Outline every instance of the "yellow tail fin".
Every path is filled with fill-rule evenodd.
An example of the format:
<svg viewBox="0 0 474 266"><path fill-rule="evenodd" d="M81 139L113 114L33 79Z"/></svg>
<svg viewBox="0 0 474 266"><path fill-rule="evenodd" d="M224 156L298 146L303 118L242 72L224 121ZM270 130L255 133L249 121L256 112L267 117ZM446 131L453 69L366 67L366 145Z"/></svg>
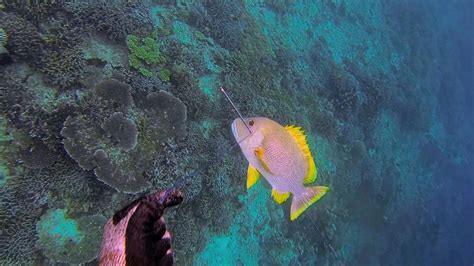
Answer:
<svg viewBox="0 0 474 266"><path fill-rule="evenodd" d="M309 187L305 189L307 190L299 195L293 194L293 197L291 207L290 220L294 220L298 218L307 208L317 201L322 197L329 191L329 187L319 186Z"/></svg>

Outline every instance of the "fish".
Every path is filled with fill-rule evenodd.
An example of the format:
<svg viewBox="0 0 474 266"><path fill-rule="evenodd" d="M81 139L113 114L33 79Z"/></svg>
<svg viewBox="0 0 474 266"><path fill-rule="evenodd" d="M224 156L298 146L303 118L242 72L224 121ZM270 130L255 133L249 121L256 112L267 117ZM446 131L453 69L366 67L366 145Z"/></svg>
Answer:
<svg viewBox="0 0 474 266"><path fill-rule="evenodd" d="M242 152L249 164L247 171L247 189L249 189L262 177L271 184L272 190L271 195L278 204L283 204L291 195L290 220L294 221L310 206L324 196L330 189L325 186L313 186L309 187L305 186L316 181L317 175L317 168L306 140L306 136L302 128L294 125L283 126L276 122L266 117L253 117L247 118L239 117L232 122L231 127L234 138L238 142Z"/></svg>

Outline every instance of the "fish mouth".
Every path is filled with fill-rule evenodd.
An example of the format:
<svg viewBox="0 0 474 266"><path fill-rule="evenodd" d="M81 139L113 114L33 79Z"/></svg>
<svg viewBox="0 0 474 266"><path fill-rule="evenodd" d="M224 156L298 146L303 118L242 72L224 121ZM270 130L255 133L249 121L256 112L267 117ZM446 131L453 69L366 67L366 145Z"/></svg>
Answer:
<svg viewBox="0 0 474 266"><path fill-rule="evenodd" d="M231 125L232 132L234 136L234 137L237 141L238 143L239 139L236 126L236 122L235 119Z"/></svg>

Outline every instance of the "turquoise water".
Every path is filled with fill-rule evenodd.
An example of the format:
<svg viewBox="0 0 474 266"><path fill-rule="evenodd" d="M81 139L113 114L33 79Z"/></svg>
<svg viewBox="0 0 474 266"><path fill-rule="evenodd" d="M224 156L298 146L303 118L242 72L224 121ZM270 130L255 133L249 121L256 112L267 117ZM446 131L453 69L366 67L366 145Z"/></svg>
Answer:
<svg viewBox="0 0 474 266"><path fill-rule="evenodd" d="M13 1L0 1L0 142L0 265L31 265L96 264L104 224L114 213L140 196L171 187L179 179L209 162L210 166L185 181L183 203L164 212L168 228L172 233L175 264L180 265L472 265L474 241L474 176L471 170L474 160L474 82L473 1L370 0L284 1L214 1L74 1L28 4L18 4ZM251 189L246 189L247 161L235 144L230 125L237 115L218 89L225 88L243 115L268 117L282 125L297 125L303 127L318 170L316 185L328 186L331 190L294 221L290 221L290 200L279 206L272 198L270 184L262 177Z"/></svg>

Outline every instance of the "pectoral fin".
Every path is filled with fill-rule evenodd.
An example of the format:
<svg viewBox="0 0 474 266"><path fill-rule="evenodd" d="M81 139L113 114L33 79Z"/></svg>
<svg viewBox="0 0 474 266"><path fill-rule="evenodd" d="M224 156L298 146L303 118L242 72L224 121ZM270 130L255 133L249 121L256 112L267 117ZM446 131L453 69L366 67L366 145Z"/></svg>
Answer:
<svg viewBox="0 0 474 266"><path fill-rule="evenodd" d="M273 174L270 170L268 166L264 160L263 158L264 154L264 149L261 147L259 147L254 150L254 154L255 154L258 160L261 165L268 173Z"/></svg>
<svg viewBox="0 0 474 266"><path fill-rule="evenodd" d="M253 166L249 164L247 174L247 189L248 189L254 185L258 180L260 176L260 174L257 169L253 167Z"/></svg>
<svg viewBox="0 0 474 266"><path fill-rule="evenodd" d="M280 192L274 189L272 189L272 196L277 203L280 204L284 203L289 197L290 196L290 192Z"/></svg>

